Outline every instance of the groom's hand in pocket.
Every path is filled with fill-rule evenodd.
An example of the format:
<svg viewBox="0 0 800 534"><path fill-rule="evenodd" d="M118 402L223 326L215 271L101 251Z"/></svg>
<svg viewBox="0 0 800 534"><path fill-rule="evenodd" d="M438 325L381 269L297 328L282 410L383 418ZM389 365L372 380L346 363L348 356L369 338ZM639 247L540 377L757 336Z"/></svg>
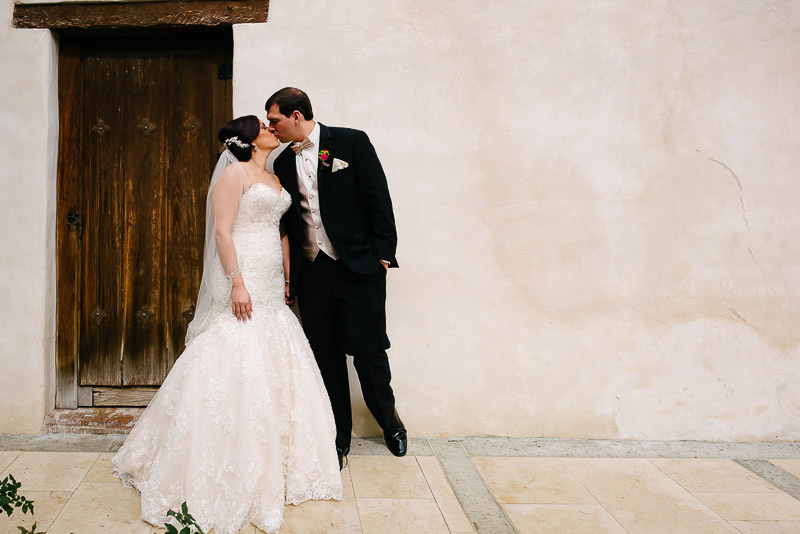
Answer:
<svg viewBox="0 0 800 534"><path fill-rule="evenodd" d="M294 298L290 298L290 283L286 281L285 286L285 304L288 306L292 306L294 303Z"/></svg>

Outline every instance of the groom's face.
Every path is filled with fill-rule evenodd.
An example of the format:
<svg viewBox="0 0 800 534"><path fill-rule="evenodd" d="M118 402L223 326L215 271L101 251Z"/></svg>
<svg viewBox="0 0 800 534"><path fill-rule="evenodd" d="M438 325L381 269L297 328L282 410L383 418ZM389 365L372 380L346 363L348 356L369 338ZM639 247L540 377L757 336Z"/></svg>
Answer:
<svg viewBox="0 0 800 534"><path fill-rule="evenodd" d="M277 104L273 104L269 109L267 113L267 117L269 126L269 131L275 134L282 143L290 142L302 140L302 133L299 128L299 121L295 116L297 112L288 117L282 114L279 109Z"/></svg>

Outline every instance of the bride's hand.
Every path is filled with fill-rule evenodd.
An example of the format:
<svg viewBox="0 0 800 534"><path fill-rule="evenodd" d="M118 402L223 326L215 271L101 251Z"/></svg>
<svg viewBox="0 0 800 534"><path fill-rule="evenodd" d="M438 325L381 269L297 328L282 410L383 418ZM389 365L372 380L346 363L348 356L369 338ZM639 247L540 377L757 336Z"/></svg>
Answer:
<svg viewBox="0 0 800 534"><path fill-rule="evenodd" d="M238 320L245 322L252 317L252 303L250 295L239 276L234 282L231 291L232 311L234 316L236 316Z"/></svg>

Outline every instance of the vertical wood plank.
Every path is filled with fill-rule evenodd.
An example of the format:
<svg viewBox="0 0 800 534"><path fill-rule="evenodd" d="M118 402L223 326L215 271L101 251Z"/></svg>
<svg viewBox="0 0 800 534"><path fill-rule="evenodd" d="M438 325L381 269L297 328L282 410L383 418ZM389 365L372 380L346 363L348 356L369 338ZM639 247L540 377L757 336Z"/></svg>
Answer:
<svg viewBox="0 0 800 534"><path fill-rule="evenodd" d="M93 406L93 402L92 387L78 387L77 397L78 401L78 406L83 407L89 407Z"/></svg>
<svg viewBox="0 0 800 534"><path fill-rule="evenodd" d="M121 283L122 239L125 232L121 160L121 155L125 145L122 108L125 73L123 55L115 51L86 53L83 59L83 75L84 113L81 128L86 140L82 152L86 171L83 240L83 268L79 385L121 385L121 371L120 358L124 315Z"/></svg>
<svg viewBox="0 0 800 534"><path fill-rule="evenodd" d="M215 137L218 125L214 124L215 115L214 86L217 81L215 55L212 50L175 50L173 54L175 78L171 134L169 138L171 164L167 182L169 204L166 231L167 248L165 306L168 311L168 351L172 362L183 351L186 330L196 298L202 272L202 259L205 228L205 207L207 188L219 144Z"/></svg>
<svg viewBox="0 0 800 534"><path fill-rule="evenodd" d="M219 80L214 71L212 74L212 106L213 112L212 123L214 126L209 133L209 145L216 148L212 153L210 164L212 169L216 162L219 154L225 147L217 140L217 134L220 126L232 118L232 79L223 80ZM221 43L213 54L215 64L232 63L233 59L232 54L233 50L231 44ZM262 120L265 120L266 111L264 112Z"/></svg>
<svg viewBox="0 0 800 534"><path fill-rule="evenodd" d="M77 45L60 47L58 74L59 122L59 142L58 153L56 238L57 242L56 259L56 287L57 301L56 324L57 339L56 356L56 408L76 408L78 404L77 376L78 364L79 323L81 264L81 226L79 222L85 215L82 209L82 200L80 154L81 139L80 120L82 95L81 88L80 50ZM67 216L72 216L73 225L68 225Z"/></svg>
<svg viewBox="0 0 800 534"><path fill-rule="evenodd" d="M170 103L167 95L174 82L169 51L161 49L129 51L126 64L125 113L125 131L127 141L124 152L123 163L126 180L126 202L125 293L128 304L126 320L126 346L123 362L123 386L161 384L174 360L166 349L165 329L169 316L164 306L165 271L164 267L165 183L168 174L167 141Z"/></svg>

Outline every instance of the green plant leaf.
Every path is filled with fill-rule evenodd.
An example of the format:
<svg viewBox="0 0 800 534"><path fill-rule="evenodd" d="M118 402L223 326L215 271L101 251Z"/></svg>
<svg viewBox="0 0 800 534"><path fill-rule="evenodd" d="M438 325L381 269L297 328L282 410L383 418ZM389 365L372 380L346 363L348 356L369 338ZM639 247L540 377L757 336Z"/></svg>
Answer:
<svg viewBox="0 0 800 534"><path fill-rule="evenodd" d="M21 534L46 534L43 532L36 532L36 523L34 523L29 531L23 527L21 526L16 527L20 530Z"/></svg>

